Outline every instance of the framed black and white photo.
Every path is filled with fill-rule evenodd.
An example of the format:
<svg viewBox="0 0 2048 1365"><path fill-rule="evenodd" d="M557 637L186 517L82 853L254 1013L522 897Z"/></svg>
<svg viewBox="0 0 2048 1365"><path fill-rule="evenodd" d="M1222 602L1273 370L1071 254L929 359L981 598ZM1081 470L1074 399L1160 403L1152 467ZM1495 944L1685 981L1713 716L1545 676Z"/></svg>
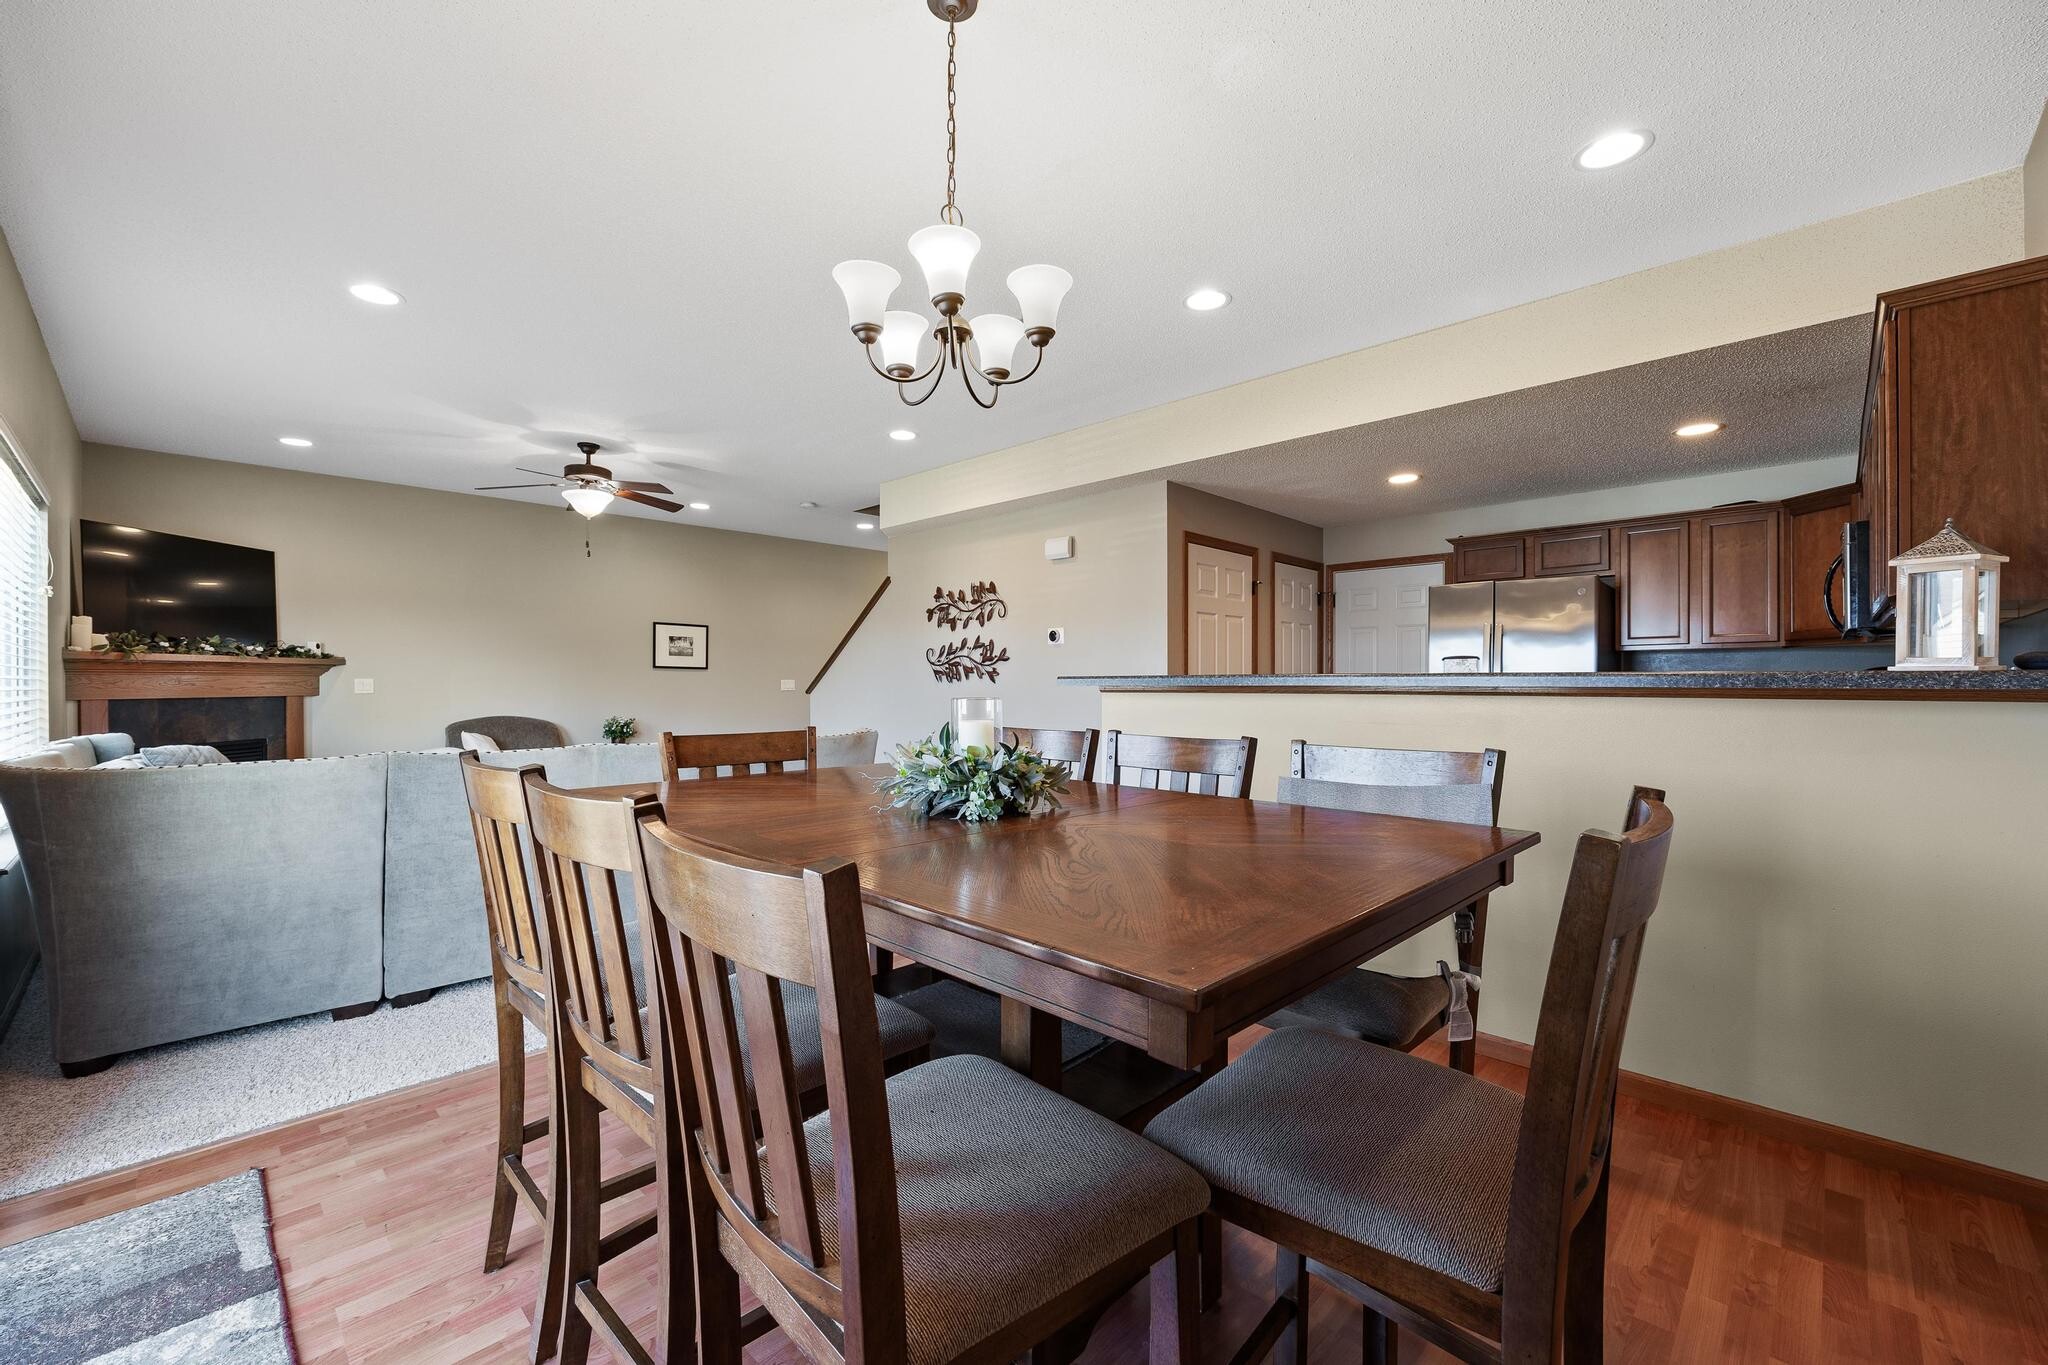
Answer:
<svg viewBox="0 0 2048 1365"><path fill-rule="evenodd" d="M708 625L655 622L652 628L652 663L656 669L703 669L708 667Z"/></svg>

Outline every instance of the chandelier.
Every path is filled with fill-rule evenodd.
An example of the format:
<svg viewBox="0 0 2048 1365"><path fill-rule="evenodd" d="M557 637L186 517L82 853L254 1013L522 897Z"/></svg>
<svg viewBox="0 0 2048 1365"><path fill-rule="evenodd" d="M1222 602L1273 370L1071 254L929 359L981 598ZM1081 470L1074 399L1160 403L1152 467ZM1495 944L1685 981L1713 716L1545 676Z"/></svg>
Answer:
<svg viewBox="0 0 2048 1365"><path fill-rule="evenodd" d="M937 324L922 313L888 309L890 297L903 278L896 269L875 260L842 261L831 273L845 295L851 329L876 373L894 384L905 405L920 406L936 392L949 369L957 370L971 398L983 408L993 408L1002 389L1035 375L1055 330L1058 308L1074 282L1068 271L1042 263L1013 270L1005 282L1018 301L1020 317L996 312L964 317L966 278L981 244L978 235L966 227L956 203L956 25L974 15L978 0L927 0L928 8L947 25L946 102L946 195L937 223L913 233L907 247L924 274ZM1035 351L1029 370L1015 373L1017 348L1027 341ZM927 337L937 341L937 354L920 369ZM986 399L975 385L977 377L988 387ZM916 398L912 390L930 382Z"/></svg>

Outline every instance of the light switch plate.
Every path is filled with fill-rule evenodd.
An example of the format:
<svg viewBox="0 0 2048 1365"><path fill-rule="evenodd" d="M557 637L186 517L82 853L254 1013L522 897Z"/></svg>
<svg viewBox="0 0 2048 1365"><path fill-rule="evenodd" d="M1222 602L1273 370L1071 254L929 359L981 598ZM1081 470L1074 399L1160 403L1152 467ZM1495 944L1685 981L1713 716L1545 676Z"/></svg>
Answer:
<svg viewBox="0 0 2048 1365"><path fill-rule="evenodd" d="M794 692L796 689L796 683L794 679L789 679L785 678L780 680L780 690L784 692Z"/></svg>
<svg viewBox="0 0 2048 1365"><path fill-rule="evenodd" d="M373 678L365 677L358 677L353 680L353 691L358 694L369 694L375 692L375 683Z"/></svg>

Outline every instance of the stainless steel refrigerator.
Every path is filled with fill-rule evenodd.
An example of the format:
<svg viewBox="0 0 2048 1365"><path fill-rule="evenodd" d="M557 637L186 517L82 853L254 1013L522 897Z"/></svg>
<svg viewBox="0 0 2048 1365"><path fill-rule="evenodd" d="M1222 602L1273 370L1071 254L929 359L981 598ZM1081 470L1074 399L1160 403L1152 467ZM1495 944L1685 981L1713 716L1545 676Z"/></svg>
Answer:
<svg viewBox="0 0 2048 1365"><path fill-rule="evenodd" d="M1613 584L1597 576L1584 575L1435 586L1428 591L1429 672L1539 673L1608 671L1614 667L1615 599Z"/></svg>

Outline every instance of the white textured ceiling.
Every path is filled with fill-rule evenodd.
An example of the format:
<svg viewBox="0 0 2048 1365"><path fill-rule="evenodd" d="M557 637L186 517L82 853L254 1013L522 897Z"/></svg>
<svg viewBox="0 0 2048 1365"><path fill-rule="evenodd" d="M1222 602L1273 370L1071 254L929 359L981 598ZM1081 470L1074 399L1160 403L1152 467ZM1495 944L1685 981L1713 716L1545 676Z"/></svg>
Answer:
<svg viewBox="0 0 2048 1365"><path fill-rule="evenodd" d="M902 244L940 199L942 31L919 0L806 0L804 4L531 1L23 0L0 7L0 213L81 426L89 439L455 489L499 481L587 436L624 449L613 466L715 504L709 523L862 544L847 510L871 503L882 480L2018 164L2048 91L2048 8L2038 0L1635 3L1611 0L1415 4L989 0L961 32L961 206L986 243L969 307L1010 306L993 287L1014 265L1049 259L1078 277L1045 370L988 415L954 391L907 416L847 336L830 266L851 255L911 266ZM1652 127L1657 143L1637 164L1596 176L1569 164L1581 143L1622 124ZM407 305L379 311L342 292L360 278L400 289ZM1179 302L1198 283L1230 290L1233 307L1197 316ZM318 442L296 453L274 443L285 432ZM923 439L894 445L884 433L906 423Z"/></svg>
<svg viewBox="0 0 2048 1365"><path fill-rule="evenodd" d="M1722 471L1765 467L1853 452L1858 446L1871 336L1871 319L1860 316L1184 464L1170 473L1177 482L1323 527L1499 502L1567 494ZM1724 430L1702 438L1676 438L1675 427L1706 419L1724 423ZM1422 475L1415 484L1393 487L1385 479L1398 471Z"/></svg>

